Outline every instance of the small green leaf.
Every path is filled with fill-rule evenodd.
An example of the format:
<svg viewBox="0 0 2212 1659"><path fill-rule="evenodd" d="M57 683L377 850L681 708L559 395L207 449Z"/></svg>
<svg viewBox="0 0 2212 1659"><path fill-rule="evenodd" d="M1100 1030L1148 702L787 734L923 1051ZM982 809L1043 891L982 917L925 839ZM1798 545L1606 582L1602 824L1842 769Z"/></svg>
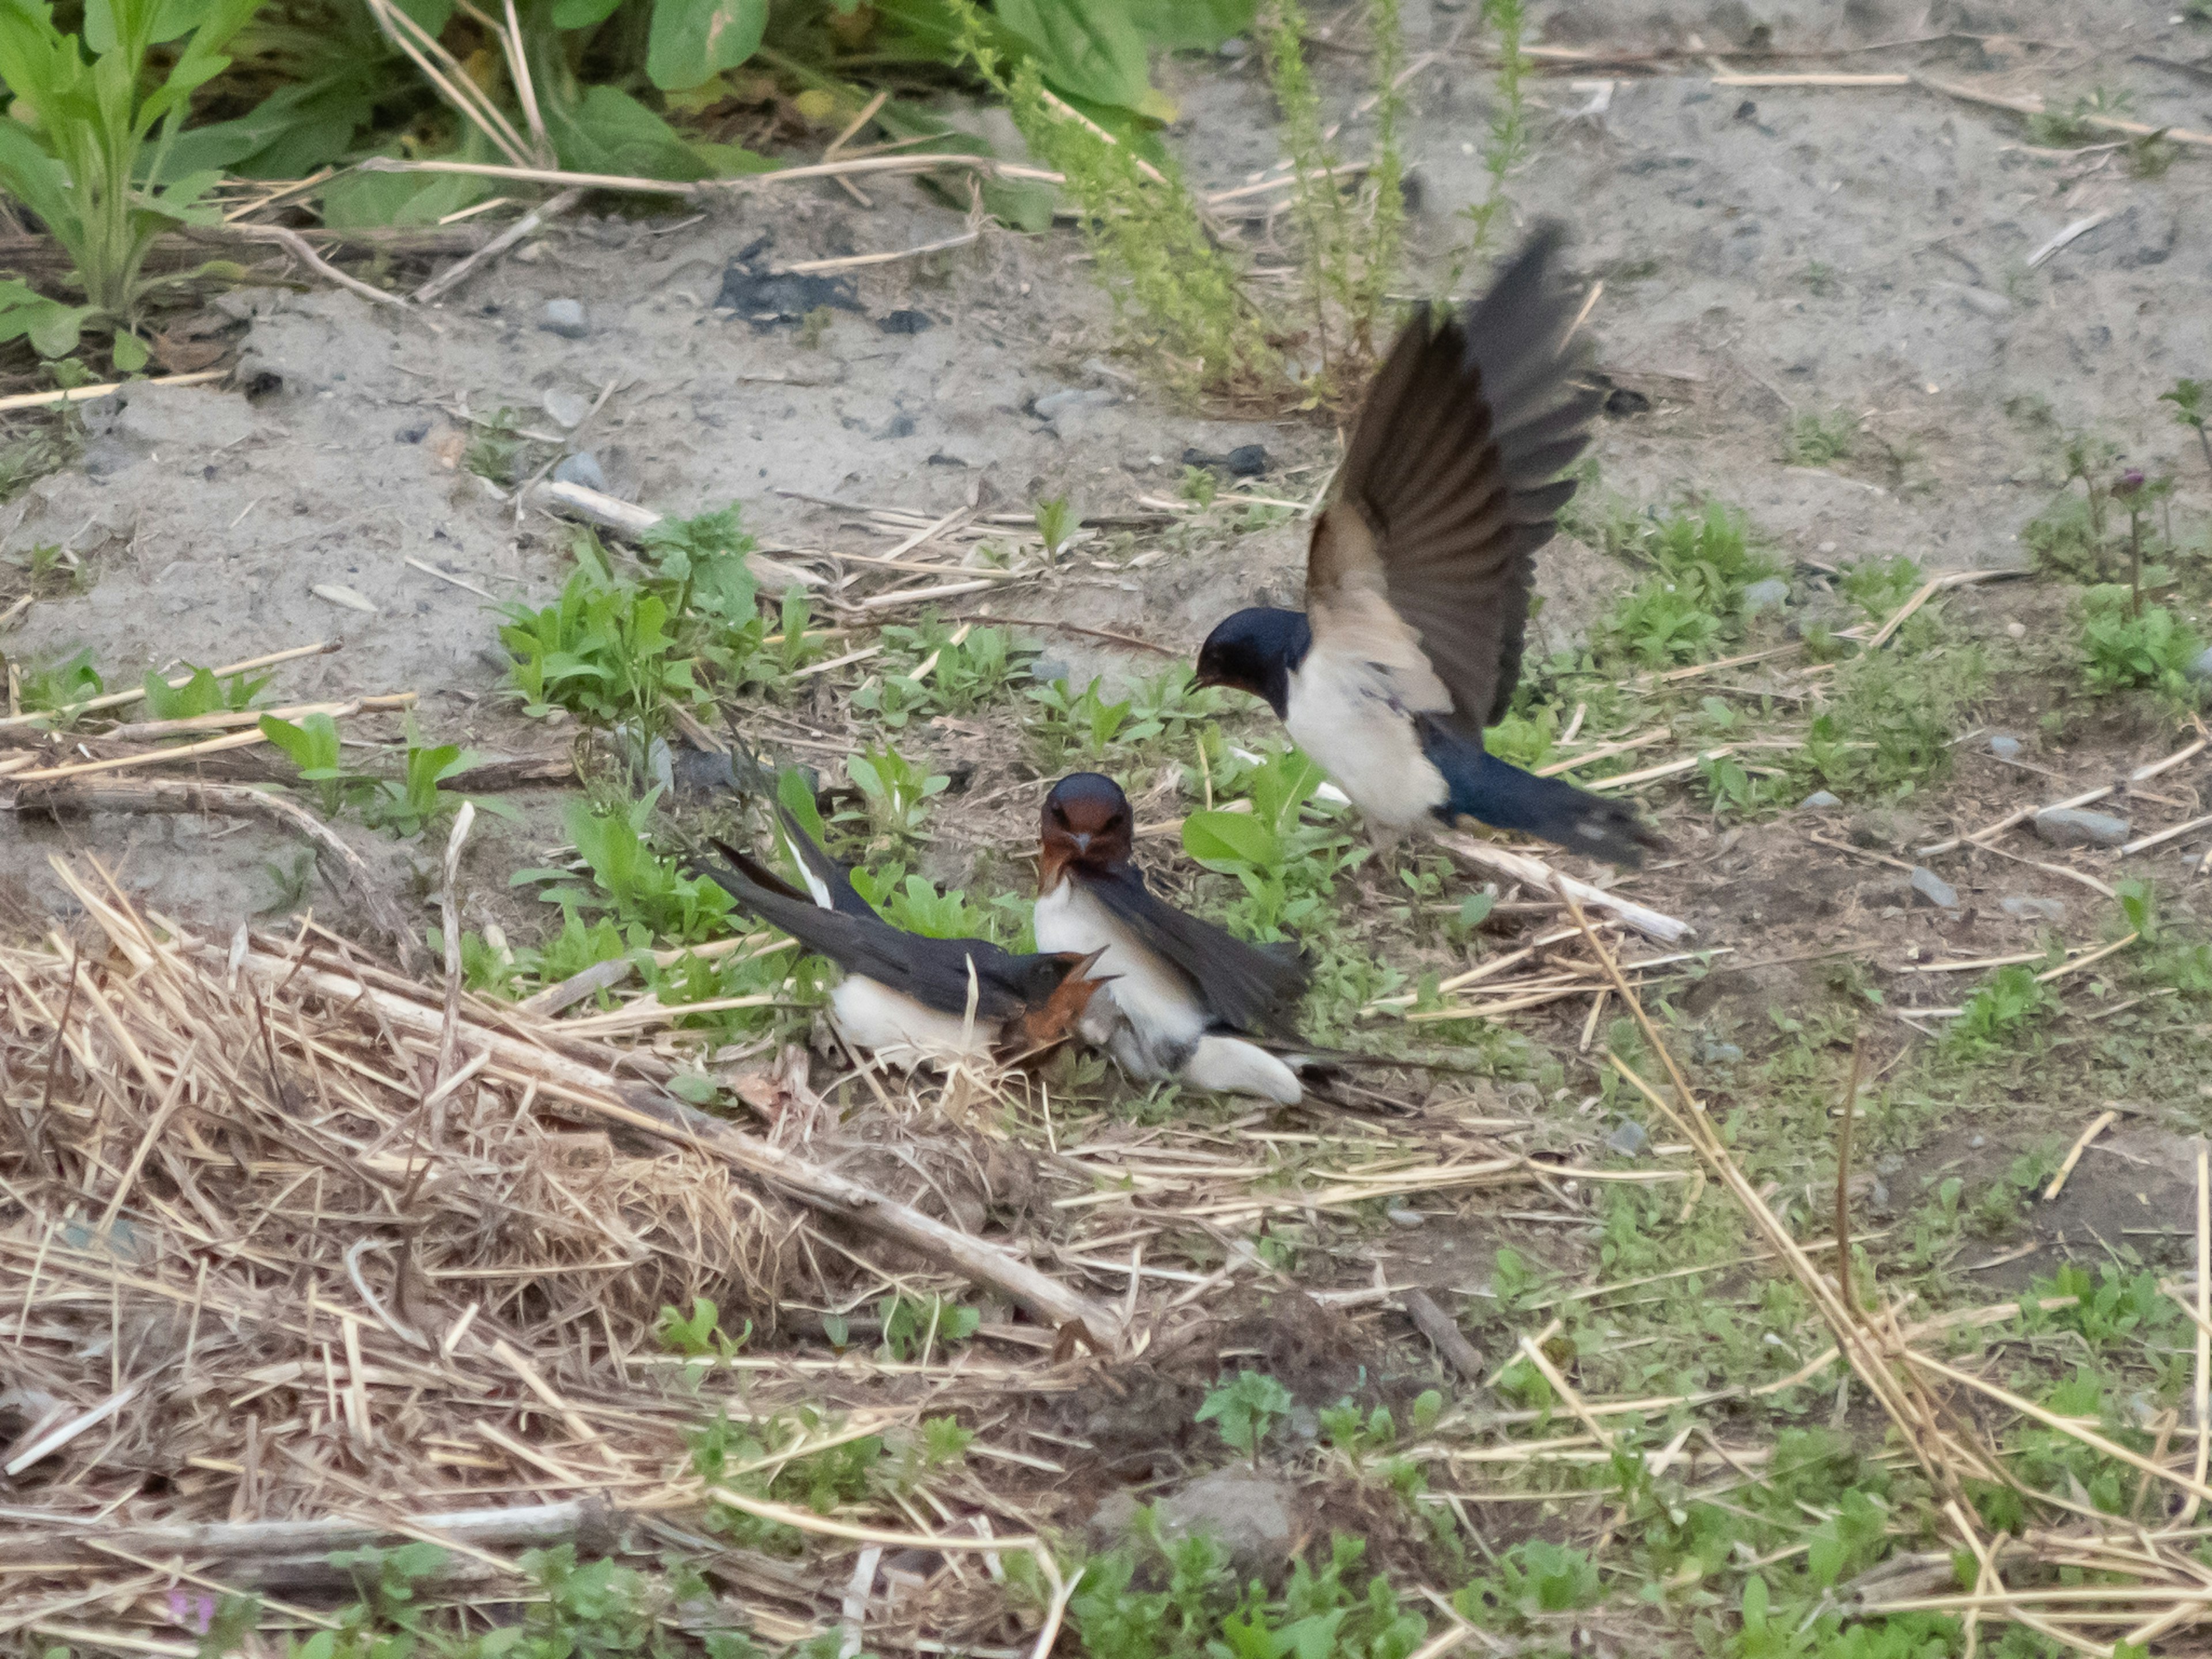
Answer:
<svg viewBox="0 0 2212 1659"><path fill-rule="evenodd" d="M700 85L724 70L744 64L760 45L769 11L768 0L655 0L648 39L647 70L654 85L665 90L680 90Z"/></svg>
<svg viewBox="0 0 2212 1659"><path fill-rule="evenodd" d="M1280 862L1281 847L1276 835L1253 815L1209 810L1189 816L1183 825L1182 840L1186 852L1197 861L1213 868L1239 863L1261 869Z"/></svg>

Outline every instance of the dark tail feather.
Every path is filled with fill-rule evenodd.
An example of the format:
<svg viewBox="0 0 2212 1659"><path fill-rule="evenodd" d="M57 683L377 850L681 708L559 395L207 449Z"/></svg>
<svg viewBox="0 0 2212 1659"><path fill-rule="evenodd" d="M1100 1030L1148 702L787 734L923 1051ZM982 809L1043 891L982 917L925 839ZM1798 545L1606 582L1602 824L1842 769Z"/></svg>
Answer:
<svg viewBox="0 0 2212 1659"><path fill-rule="evenodd" d="M1436 814L1448 823L1467 816L1491 827L1531 834L1569 850L1639 868L1646 851L1666 851L1667 842L1643 823L1629 804L1589 793L1557 779L1540 777L1492 756L1474 743L1432 725L1425 733L1425 753L1441 770L1450 789L1449 798Z"/></svg>

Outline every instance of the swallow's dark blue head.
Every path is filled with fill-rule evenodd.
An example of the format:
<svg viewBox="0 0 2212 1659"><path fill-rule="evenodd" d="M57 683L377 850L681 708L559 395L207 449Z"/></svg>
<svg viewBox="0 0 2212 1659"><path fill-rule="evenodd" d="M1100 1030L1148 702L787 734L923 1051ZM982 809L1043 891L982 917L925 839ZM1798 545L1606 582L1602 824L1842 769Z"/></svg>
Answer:
<svg viewBox="0 0 2212 1659"><path fill-rule="evenodd" d="M1218 625L1203 644L1197 661L1196 684L1237 689L1266 700L1280 718L1286 714L1290 673L1304 660L1312 641L1308 618L1301 612L1260 606L1237 611Z"/></svg>
<svg viewBox="0 0 2212 1659"><path fill-rule="evenodd" d="M1059 884L1062 872L1072 863L1105 872L1127 861L1132 854L1133 828L1132 810L1124 791L1111 778L1094 772L1072 774L1057 782L1047 796L1041 814L1041 892L1050 893Z"/></svg>

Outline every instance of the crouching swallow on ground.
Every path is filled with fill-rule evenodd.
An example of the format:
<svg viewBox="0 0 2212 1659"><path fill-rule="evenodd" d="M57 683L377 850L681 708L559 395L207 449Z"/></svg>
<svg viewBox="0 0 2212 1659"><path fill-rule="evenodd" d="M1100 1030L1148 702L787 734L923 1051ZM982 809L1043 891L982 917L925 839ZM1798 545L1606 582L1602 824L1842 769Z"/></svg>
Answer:
<svg viewBox="0 0 2212 1659"><path fill-rule="evenodd" d="M884 920L853 886L847 873L779 806L780 824L810 889L803 894L740 850L714 841L727 866L695 859L694 868L724 888L745 910L787 933L843 971L830 996L831 1021L848 1044L899 1068L988 1059L1008 1064L1035 1058L1069 1039L1103 981L1089 976L1096 958L1078 952L1015 955L984 939L937 939L908 933Z"/></svg>
<svg viewBox="0 0 2212 1659"><path fill-rule="evenodd" d="M1335 498L1316 522L1310 544L1304 613L1267 607L1238 611L1215 628L1198 658L1198 683L1242 689L1270 702L1294 741L1333 775L1386 845L1422 823L1468 817L1632 866L1658 841L1625 805L1521 769L1485 752L1481 732L1506 712L1518 678L1535 553L1549 538L1575 484L1557 476L1587 446L1600 395L1577 382L1581 355L1569 343L1576 308L1550 277L1558 228L1546 226L1461 319L1417 316L1402 332L1371 385L1340 468Z"/></svg>
<svg viewBox="0 0 2212 1659"><path fill-rule="evenodd" d="M1065 954L1096 953L1106 987L1086 1011L1081 1030L1085 1039L1107 1049L1127 1073L1143 1081L1174 1078L1196 1088L1298 1104L1304 1094L1296 1057L1287 1060L1251 1039L1281 1033L1308 981L1293 951L1257 948L1167 903L1151 891L1131 859L1133 815L1121 787L1103 775L1079 772L1060 780L1042 806L1039 894L1033 917L1039 947Z"/></svg>

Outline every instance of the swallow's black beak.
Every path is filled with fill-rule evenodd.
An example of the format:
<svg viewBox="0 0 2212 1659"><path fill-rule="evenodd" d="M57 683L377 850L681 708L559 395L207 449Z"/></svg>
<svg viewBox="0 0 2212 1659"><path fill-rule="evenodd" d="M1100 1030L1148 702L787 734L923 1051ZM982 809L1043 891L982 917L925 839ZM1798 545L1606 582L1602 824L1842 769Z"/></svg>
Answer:
<svg viewBox="0 0 2212 1659"><path fill-rule="evenodd" d="M1209 672L1201 669L1195 673L1192 683L1194 689L1219 688L1227 683Z"/></svg>

